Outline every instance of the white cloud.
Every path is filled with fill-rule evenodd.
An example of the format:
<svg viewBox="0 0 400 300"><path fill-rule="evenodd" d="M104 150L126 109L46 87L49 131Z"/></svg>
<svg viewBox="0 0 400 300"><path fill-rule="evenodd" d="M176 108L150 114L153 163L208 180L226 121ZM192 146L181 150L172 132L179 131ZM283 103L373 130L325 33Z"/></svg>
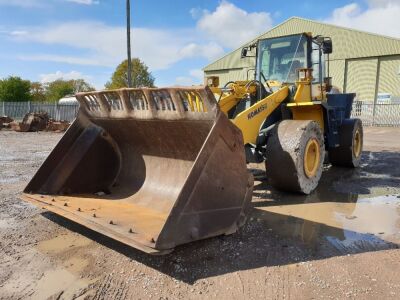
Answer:
<svg viewBox="0 0 400 300"><path fill-rule="evenodd" d="M13 6L25 8L40 7L46 6L52 3L55 3L60 0L0 0L0 6ZM89 5L98 4L101 2L98 0L63 0L61 1L68 2L72 2L78 4Z"/></svg>
<svg viewBox="0 0 400 300"><path fill-rule="evenodd" d="M203 84L204 80L204 72L200 69L193 69L189 71L189 75L187 76L180 76L175 79L176 86L177 85L187 86L194 85L199 85Z"/></svg>
<svg viewBox="0 0 400 300"><path fill-rule="evenodd" d="M99 4L99 1L91 0L64 0L68 2L72 2L74 3L88 5Z"/></svg>
<svg viewBox="0 0 400 300"><path fill-rule="evenodd" d="M220 57L220 56L224 54L224 50L221 46L214 42L212 42L205 44L201 45L196 43L192 43L188 44L180 50L180 54L184 57L186 58L195 57L204 57L208 59L209 60L213 60Z"/></svg>
<svg viewBox="0 0 400 300"><path fill-rule="evenodd" d="M196 19L200 18L203 14L208 12L207 10L199 8L200 7L195 7L197 8L192 8L190 11L191 16L195 19Z"/></svg>
<svg viewBox="0 0 400 300"><path fill-rule="evenodd" d="M196 20L196 25L188 28L132 28L132 57L139 57L153 71L168 69L179 61L199 58L211 61L220 57L227 51L238 46L272 27L272 16L266 12L248 12L226 1L222 1L213 12L198 8L191 10L191 14ZM6 33L12 41L24 44L28 47L20 47L21 52L15 54L19 59L30 61L44 61L77 65L102 66L113 68L126 58L126 29L123 25L119 26L108 25L98 21L75 21L69 22L48 24L37 27L20 27ZM25 6L43 3L70 2L89 5L101 2L97 0L0 0L0 5L11 2L15 5ZM199 70L188 70L186 76L176 77L176 82L181 84L185 83L196 84L203 82L203 73ZM66 48L61 52L51 52L52 47L46 47L46 45L54 45ZM34 42L42 46L40 52L29 50Z"/></svg>
<svg viewBox="0 0 400 300"><path fill-rule="evenodd" d="M332 14L332 18L334 21L338 20L342 20L344 19L353 17L358 15L359 13L360 15L361 10L360 6L356 3L352 3L336 9L335 9Z"/></svg>
<svg viewBox="0 0 400 300"><path fill-rule="evenodd" d="M39 28L27 30L27 34L14 35L14 39L23 42L35 42L52 45L56 44L79 49L83 49L86 53L78 57L72 56L65 56L50 54L20 55L20 59L31 60L38 60L59 62L63 62L72 64L93 65L114 67L126 57L126 39L124 27L109 26L99 22L80 21L82 22L70 22L44 28ZM202 41L194 43L193 40L197 40L194 30L171 30L140 28L132 28L132 48L133 56L141 59L148 65L151 70L167 69L176 62L186 58L203 57L209 60L214 59L222 55L224 51L222 47L215 43Z"/></svg>
<svg viewBox="0 0 400 300"><path fill-rule="evenodd" d="M35 60L44 60L86 65L97 65L110 66L120 62L124 54L124 28L107 26L101 23L95 22L82 22L71 22L63 23L58 25L41 28L34 28L29 30L29 34L16 39L20 41L35 42L52 45L62 45L73 48L86 50L87 53L76 57L72 56L65 56L50 54L28 55L24 55L25 59L33 58Z"/></svg>
<svg viewBox="0 0 400 300"><path fill-rule="evenodd" d="M22 36L28 34L28 32L27 31L19 30L13 30L15 31L11 31L9 34L12 36Z"/></svg>
<svg viewBox="0 0 400 300"><path fill-rule="evenodd" d="M188 76L178 76L175 81L176 85L183 86L188 86L195 85L193 78Z"/></svg>
<svg viewBox="0 0 400 300"><path fill-rule="evenodd" d="M93 58L76 57L70 56L55 55L47 54L41 54L37 55L33 54L34 55L28 54L29 55L24 54L26 55L20 55L19 54L18 59L28 61L41 61L56 62L63 63L80 65L95 66L108 66L103 63ZM111 65L114 66L116 65Z"/></svg>
<svg viewBox="0 0 400 300"><path fill-rule="evenodd" d="M389 4L399 4L399 0L367 0L367 3L372 7L384 7L388 5Z"/></svg>
<svg viewBox="0 0 400 300"><path fill-rule="evenodd" d="M39 0L0 0L0 6L13 6L26 8L35 7L39 7L43 5L43 1Z"/></svg>
<svg viewBox="0 0 400 300"><path fill-rule="evenodd" d="M400 13L400 1L390 0L367 0L368 7L364 9L357 3L352 3L339 8L335 9L330 17L323 21L341 26L352 28L384 35L400 38L400 28L398 20Z"/></svg>
<svg viewBox="0 0 400 300"><path fill-rule="evenodd" d="M91 78L90 76L84 75L80 72L76 71L72 71L65 73L60 71L56 71L55 73L44 74L40 74L39 77L41 82L44 83L48 83L57 80L61 79L65 80L80 79L90 80Z"/></svg>
<svg viewBox="0 0 400 300"><path fill-rule="evenodd" d="M203 81L204 77L204 72L200 69L193 69L189 71L189 74L193 77L199 80Z"/></svg>
<svg viewBox="0 0 400 300"><path fill-rule="evenodd" d="M270 13L264 12L255 12L251 13L244 10L227 1L222 1L216 9L215 11L211 12L204 10L197 22L197 28L206 35L225 47L234 48L252 39L258 35L265 32L271 28L273 23ZM191 12L193 16L198 16L199 14L198 10L192 10Z"/></svg>

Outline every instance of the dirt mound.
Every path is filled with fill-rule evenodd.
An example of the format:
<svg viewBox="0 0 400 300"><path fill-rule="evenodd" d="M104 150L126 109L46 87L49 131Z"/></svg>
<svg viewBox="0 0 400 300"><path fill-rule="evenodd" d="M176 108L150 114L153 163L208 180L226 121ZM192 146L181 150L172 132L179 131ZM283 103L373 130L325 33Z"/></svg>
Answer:
<svg viewBox="0 0 400 300"><path fill-rule="evenodd" d="M55 121L51 119L50 119L47 125L46 130L47 131L62 132L67 130L70 125L71 124L67 121Z"/></svg>
<svg viewBox="0 0 400 300"><path fill-rule="evenodd" d="M47 112L36 112L32 113L27 113L24 117L22 123L19 124L20 130L20 131L27 132L41 131L46 129L47 125L49 121L49 117Z"/></svg>
<svg viewBox="0 0 400 300"><path fill-rule="evenodd" d="M68 121L56 121L49 118L48 112L35 112L33 113L27 113L23 118L22 122L18 122L11 120L8 127L15 131L22 132L50 131L59 132L66 131L70 124Z"/></svg>
<svg viewBox="0 0 400 300"><path fill-rule="evenodd" d="M7 116L1 116L0 119L0 131L3 127L8 128L10 123L13 122L13 119Z"/></svg>

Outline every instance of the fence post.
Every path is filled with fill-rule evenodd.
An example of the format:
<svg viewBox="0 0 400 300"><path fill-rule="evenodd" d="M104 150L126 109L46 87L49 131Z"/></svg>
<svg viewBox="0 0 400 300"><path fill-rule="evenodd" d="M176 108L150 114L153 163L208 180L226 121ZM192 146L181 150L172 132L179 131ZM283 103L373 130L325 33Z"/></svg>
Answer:
<svg viewBox="0 0 400 300"><path fill-rule="evenodd" d="M54 103L55 107L54 109L55 113L54 117L55 121L59 121L59 117L60 113L58 105L58 102L57 101Z"/></svg>
<svg viewBox="0 0 400 300"><path fill-rule="evenodd" d="M381 60L382 59L378 58L377 63L376 75L375 88L374 98L373 113L373 122L372 126L375 126L376 108L376 107L378 103L379 85L380 77L380 72Z"/></svg>
<svg viewBox="0 0 400 300"><path fill-rule="evenodd" d="M31 113L32 112L31 109L32 108L31 105L31 101L28 101L28 112Z"/></svg>
<svg viewBox="0 0 400 300"><path fill-rule="evenodd" d="M2 101L2 115L5 116L5 101Z"/></svg>

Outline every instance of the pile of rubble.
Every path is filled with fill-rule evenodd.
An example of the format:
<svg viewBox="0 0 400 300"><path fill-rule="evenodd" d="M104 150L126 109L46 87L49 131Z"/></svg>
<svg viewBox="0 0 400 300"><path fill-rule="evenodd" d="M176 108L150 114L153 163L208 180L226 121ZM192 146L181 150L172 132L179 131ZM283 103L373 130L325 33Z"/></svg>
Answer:
<svg viewBox="0 0 400 300"><path fill-rule="evenodd" d="M0 128L4 127L9 128L15 131L20 132L26 132L47 131L62 132L67 130L70 125L69 121L55 121L49 118L48 112L34 112L32 113L27 113L23 118L22 122L17 122L8 117L0 117Z"/></svg>
<svg viewBox="0 0 400 300"><path fill-rule="evenodd" d="M70 122L66 121L55 121L51 119L50 119L47 125L46 130L47 131L62 132L67 130L70 125Z"/></svg>
<svg viewBox="0 0 400 300"><path fill-rule="evenodd" d="M10 126L9 124L13 122L14 120L11 118L7 116L1 116L0 119L0 131L3 128L9 128Z"/></svg>

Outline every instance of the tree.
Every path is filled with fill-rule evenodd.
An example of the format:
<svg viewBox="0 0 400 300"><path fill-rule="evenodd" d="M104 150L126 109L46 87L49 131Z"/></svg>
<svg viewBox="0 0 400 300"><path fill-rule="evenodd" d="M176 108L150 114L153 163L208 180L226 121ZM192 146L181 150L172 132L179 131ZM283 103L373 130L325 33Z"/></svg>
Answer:
<svg viewBox="0 0 400 300"><path fill-rule="evenodd" d="M146 65L137 58L133 58L132 61L132 70L131 74L132 82L132 87L154 87L154 78ZM111 78L111 81L105 85L107 89L114 89L126 87L128 86L128 60L124 60L121 64L118 65L116 69Z"/></svg>
<svg viewBox="0 0 400 300"><path fill-rule="evenodd" d="M38 82L32 82L30 88L31 100L34 101L38 102L42 102L46 101L46 93L45 88L42 83Z"/></svg>
<svg viewBox="0 0 400 300"><path fill-rule="evenodd" d="M46 97L47 101L54 102L55 102L64 97L68 95L72 95L74 92L74 88L70 81L66 81L61 79L53 81L47 84L46 91Z"/></svg>
<svg viewBox="0 0 400 300"><path fill-rule="evenodd" d="M30 86L30 81L21 79L20 77L15 76L11 76L5 79L0 80L0 101L13 101L17 102L26 101L31 101Z"/></svg>
<svg viewBox="0 0 400 300"><path fill-rule="evenodd" d="M74 93L85 92L93 91L95 90L93 86L92 86L84 80L82 79L75 79L77 80L72 80L72 83L74 87Z"/></svg>
<svg viewBox="0 0 400 300"><path fill-rule="evenodd" d="M94 88L83 79L71 80L64 80L60 79L49 83L46 88L46 100L51 102L55 102L64 97L68 95L73 95L79 92L85 92L94 90Z"/></svg>

